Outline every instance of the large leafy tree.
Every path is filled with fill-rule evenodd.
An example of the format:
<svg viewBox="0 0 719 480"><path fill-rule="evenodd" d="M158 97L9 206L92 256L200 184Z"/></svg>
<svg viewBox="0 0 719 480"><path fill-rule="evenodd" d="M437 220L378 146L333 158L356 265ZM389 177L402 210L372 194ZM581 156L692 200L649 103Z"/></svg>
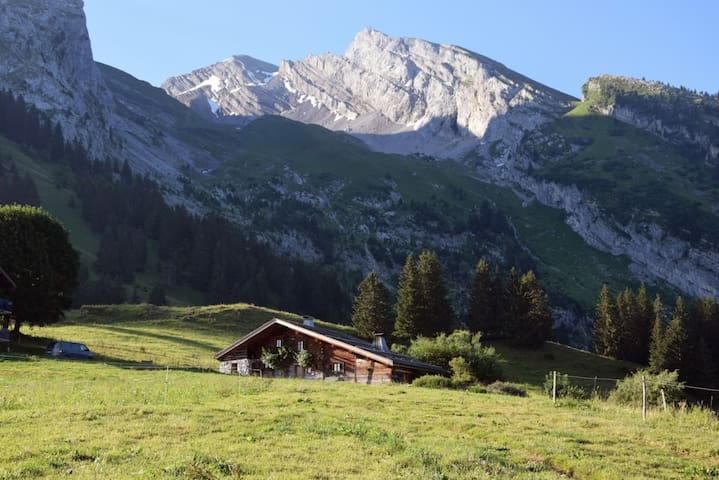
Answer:
<svg viewBox="0 0 719 480"><path fill-rule="evenodd" d="M377 273L372 270L358 286L358 293L354 301L352 317L352 323L360 336L367 338L371 338L374 333L388 333L392 332L393 322L389 292L379 279Z"/></svg>
<svg viewBox="0 0 719 480"><path fill-rule="evenodd" d="M79 264L78 254L70 244L67 233L60 223L40 208L14 205L0 206L0 264L18 286L10 295L15 323L13 337L17 339L21 324L42 325L55 322L62 318L64 310L72 306L72 296L77 284Z"/></svg>

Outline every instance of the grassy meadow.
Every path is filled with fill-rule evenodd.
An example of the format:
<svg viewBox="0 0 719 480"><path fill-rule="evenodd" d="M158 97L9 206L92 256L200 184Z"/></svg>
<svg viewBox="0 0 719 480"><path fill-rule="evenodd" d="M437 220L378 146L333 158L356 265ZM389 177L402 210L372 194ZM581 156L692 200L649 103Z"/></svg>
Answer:
<svg viewBox="0 0 719 480"><path fill-rule="evenodd" d="M341 382L246 378L164 367L160 356L151 367L137 363L154 353L177 352L170 364L206 363L213 353L272 316L300 320L295 315L244 305L188 308L136 306L86 308L84 312L73 312L63 324L26 330L21 349L32 354L51 337L84 341L103 358L93 362L53 360L31 355L0 359L0 479L56 478L305 479L639 478L716 478L719 474L719 423L713 413L685 408L664 412L652 408L645 423L639 411L598 400L552 402L539 389L545 372L552 368L578 375L593 372L612 377L632 367L552 343L535 352L522 352L500 344L495 346L504 355L506 376L528 388L528 397L427 389L405 385L370 386ZM101 348L114 343L115 350Z"/></svg>

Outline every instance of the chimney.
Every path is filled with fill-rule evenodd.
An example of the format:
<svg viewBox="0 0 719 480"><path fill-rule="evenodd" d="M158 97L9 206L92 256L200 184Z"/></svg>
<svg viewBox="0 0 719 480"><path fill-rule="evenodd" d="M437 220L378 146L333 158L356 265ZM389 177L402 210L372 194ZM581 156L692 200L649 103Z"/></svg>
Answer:
<svg viewBox="0 0 719 480"><path fill-rule="evenodd" d="M310 327L314 327L314 320L312 317L305 315L303 317L303 325L306 326Z"/></svg>
<svg viewBox="0 0 719 480"><path fill-rule="evenodd" d="M374 333L374 338L372 344L373 348L382 352L390 352L389 348L383 333Z"/></svg>

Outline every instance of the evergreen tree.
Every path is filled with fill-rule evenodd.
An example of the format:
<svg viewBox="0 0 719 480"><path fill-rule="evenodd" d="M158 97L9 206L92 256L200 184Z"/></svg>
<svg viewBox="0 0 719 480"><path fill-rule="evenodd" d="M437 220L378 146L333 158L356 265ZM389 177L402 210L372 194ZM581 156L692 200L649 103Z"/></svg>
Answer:
<svg viewBox="0 0 719 480"><path fill-rule="evenodd" d="M626 360L637 361L639 345L639 336L647 336L649 330L640 334L638 326L638 313L636 299L633 292L630 288L626 288L617 295L615 303L617 334L619 341L619 350L615 358Z"/></svg>
<svg viewBox="0 0 719 480"><path fill-rule="evenodd" d="M666 346L664 338L664 329L666 312L660 296L657 294L654 301L653 306L654 321L650 339L649 364L651 371L658 374L663 368L666 363Z"/></svg>
<svg viewBox="0 0 719 480"><path fill-rule="evenodd" d="M522 318L526 313L526 305L522 296L521 282L521 278L516 268L513 267L510 271L508 281L505 287L505 302L503 319L505 323L502 328L505 335L512 339L521 327L522 322Z"/></svg>
<svg viewBox="0 0 719 480"><path fill-rule="evenodd" d="M687 332L688 316L683 299L680 295L676 300L674 315L666 330L664 339L665 357L665 361L661 368L668 370L678 370L681 378L683 378L682 371L686 366L687 354Z"/></svg>
<svg viewBox="0 0 719 480"><path fill-rule="evenodd" d="M394 329L394 336L398 338L409 340L417 337L421 333L420 326L420 290L415 259L412 255L408 255L403 270L400 275L398 289L396 305L396 319Z"/></svg>
<svg viewBox="0 0 719 480"><path fill-rule="evenodd" d="M352 320L353 325L361 337L372 338L374 333L389 333L392 332L393 322L389 292L379 279L376 273L372 270L358 286L358 294L355 298L353 307Z"/></svg>
<svg viewBox="0 0 719 480"><path fill-rule="evenodd" d="M417 272L420 295L420 309L419 334L425 336L433 336L442 332L451 332L453 325L453 311L448 299L448 292L443 275L442 269L436 253L428 251L423 251L418 258L417 267Z"/></svg>
<svg viewBox="0 0 719 480"><path fill-rule="evenodd" d="M552 334L552 315L547 300L547 296L540 286L533 272L531 270L521 277L520 284L524 314L521 318L520 325L515 334L515 341L521 345L533 347L537 347L550 338Z"/></svg>
<svg viewBox="0 0 719 480"><path fill-rule="evenodd" d="M618 314L617 316L616 307L611 297L608 287L603 285L599 297L595 312L594 330L593 335L595 352L599 354L611 357L617 357L620 350L620 343L619 330L617 324Z"/></svg>
<svg viewBox="0 0 719 480"><path fill-rule="evenodd" d="M482 331L485 337L496 337L499 329L496 316L496 305L497 299L494 291L494 280L491 276L487 262L481 258L476 267L472 287L469 310L467 315L466 322L468 329L472 332Z"/></svg>
<svg viewBox="0 0 719 480"><path fill-rule="evenodd" d="M634 325L634 330L637 336L635 362L647 365L649 361L649 355L651 336L654 320L654 313L653 306L645 285L642 282L636 296L636 322Z"/></svg>

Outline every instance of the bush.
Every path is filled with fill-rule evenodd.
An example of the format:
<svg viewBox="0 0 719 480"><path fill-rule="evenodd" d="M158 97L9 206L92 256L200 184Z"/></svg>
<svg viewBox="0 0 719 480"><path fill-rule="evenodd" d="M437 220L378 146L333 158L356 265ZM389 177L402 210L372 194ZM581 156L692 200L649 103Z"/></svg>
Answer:
<svg viewBox="0 0 719 480"><path fill-rule="evenodd" d="M494 382L486 387L488 393L502 394L521 397L527 397L527 391L521 387L513 384L499 381Z"/></svg>
<svg viewBox="0 0 719 480"><path fill-rule="evenodd" d="M476 382L476 380L472 372L471 367L464 357L454 357L449 363L452 373L452 382L456 388L461 388Z"/></svg>
<svg viewBox="0 0 719 480"><path fill-rule="evenodd" d="M449 335L443 333L434 338L419 337L413 341L407 350L407 354L423 361L437 365L449 370L451 368L450 363L454 358L462 357L469 366L472 375L481 382L489 382L499 379L502 375L499 363L502 357L491 347L483 347L480 341L481 337L479 333L472 336L468 330L456 330Z"/></svg>
<svg viewBox="0 0 719 480"><path fill-rule="evenodd" d="M561 375L557 374L557 379L556 398L570 398L578 400L585 399L589 397L588 393L583 388L578 385L570 384L568 376L567 374ZM553 373L547 373L543 387L545 392L551 399L553 391Z"/></svg>
<svg viewBox="0 0 719 480"><path fill-rule="evenodd" d="M638 370L633 374L618 382L616 388L610 393L610 399L622 405L641 406L642 402L642 376L645 376L647 387L647 401L648 405L661 405L661 388L665 392L667 403L675 402L683 398L683 383L678 381L678 372L664 370L656 374L651 373L647 370Z"/></svg>
<svg viewBox="0 0 719 480"><path fill-rule="evenodd" d="M425 375L415 379L412 383L413 386L429 388L442 389L449 389L453 388L453 383L451 379L438 375Z"/></svg>
<svg viewBox="0 0 719 480"><path fill-rule="evenodd" d="M487 387L483 385L472 385L474 386L470 386L467 390L472 393L486 394L488 391Z"/></svg>

